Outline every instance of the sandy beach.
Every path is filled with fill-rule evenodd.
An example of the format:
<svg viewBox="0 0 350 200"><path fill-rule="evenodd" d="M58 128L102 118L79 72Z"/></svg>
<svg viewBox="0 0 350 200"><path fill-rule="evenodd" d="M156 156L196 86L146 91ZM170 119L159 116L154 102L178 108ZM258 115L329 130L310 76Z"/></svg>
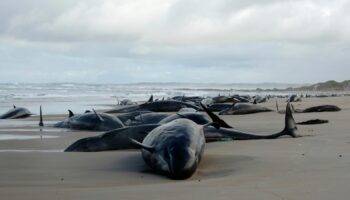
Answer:
<svg viewBox="0 0 350 200"><path fill-rule="evenodd" d="M327 124L303 126L299 125L299 134L304 137L294 138L286 137L274 140L260 140L208 143L205 148L204 157L195 175L187 180L175 181L153 173L143 161L139 150L129 150L92 153L64 153L63 149L78 139L89 136L100 134L102 132L78 131L48 127L60 120L64 119L67 115L44 115L45 126L41 130L38 126L38 115L26 119L6 120L0 120L0 189L1 199L31 199L35 200L46 199L166 199L202 199L267 199L271 200L278 199L348 199L350 195L350 176L349 172L350 160L350 137L349 133L350 97L331 97L327 98L309 98L294 104L295 108L305 108L309 106L328 104L338 105L343 111L321 113L293 114L296 122L317 118L330 120ZM261 133L267 133L282 130L284 121L284 115L274 112L235 116L222 116L226 121L237 129ZM262 105L275 109L275 101L272 100ZM285 107L285 99L279 99L280 108ZM33 136L29 140L23 136Z"/></svg>

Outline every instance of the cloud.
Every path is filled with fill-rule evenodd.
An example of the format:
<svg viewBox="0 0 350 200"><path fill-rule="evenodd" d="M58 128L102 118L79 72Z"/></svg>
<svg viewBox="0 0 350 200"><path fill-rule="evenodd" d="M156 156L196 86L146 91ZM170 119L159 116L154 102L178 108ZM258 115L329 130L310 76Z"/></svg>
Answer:
<svg viewBox="0 0 350 200"><path fill-rule="evenodd" d="M27 11L15 12L3 18L11 17L5 24L4 33L21 39L36 40L68 41L91 40L125 40L129 39L141 42L155 43L184 44L193 45L197 43L235 42L250 41L274 41L279 40L292 42L297 41L310 41L330 37L334 40L345 35L337 31L342 24L341 19L350 18L345 9L349 7L345 1L333 1L329 3L322 1L249 1L249 3L227 1L223 0L210 3L203 3L199 1L170 0L164 1L160 0L144 1L113 1L109 0L99 1L73 1L69 4L65 0L61 3L51 3L57 5L62 5L56 7L46 3L47 8L38 9L37 4L30 6ZM14 10L15 4L2 5L2 9Z"/></svg>
<svg viewBox="0 0 350 200"><path fill-rule="evenodd" d="M346 79L348 57L350 41L350 3L344 0L327 1L287 0L232 1L222 0L207 2L196 0L187 1L183 0L121 0L117 1L107 0L98 1L90 0L67 0L57 1L35 0L19 1L0 1L0 56L1 82L42 81L112 82L163 81L195 81L216 80L222 82L258 82L262 81L297 82L306 82L330 79ZM308 73L312 73L315 69L319 71L318 75L310 78ZM60 77L54 77L59 71Z"/></svg>

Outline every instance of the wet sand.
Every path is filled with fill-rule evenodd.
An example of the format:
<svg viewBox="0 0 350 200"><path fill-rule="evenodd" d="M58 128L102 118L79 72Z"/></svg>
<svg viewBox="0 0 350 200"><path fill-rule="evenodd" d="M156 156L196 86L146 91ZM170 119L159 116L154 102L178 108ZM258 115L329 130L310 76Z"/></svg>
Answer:
<svg viewBox="0 0 350 200"><path fill-rule="evenodd" d="M335 104L343 109L339 112L293 114L297 122L317 118L330 120L328 124L304 126L299 125L299 134L304 137L292 138L287 137L273 140L236 141L212 143L207 144L203 159L195 175L188 180L177 181L152 173L144 163L138 150L115 151L92 153L62 153L63 149L80 138L99 134L102 132L75 131L47 127L66 117L62 115L52 115L44 117L45 127L40 130L38 126L38 117L34 116L27 119L9 120L0 120L0 135L35 136L34 139L14 139L0 140L0 189L1 199L114 199L177 199L270 199L348 199L350 195L350 175L349 171L350 163L350 97L310 98L294 104L295 108L304 108L310 106L325 104ZM264 133L279 131L283 128L284 115L272 112L237 116L222 116L228 123L242 130ZM275 109L275 101L272 100L262 105ZM280 109L285 107L285 99L279 99Z"/></svg>

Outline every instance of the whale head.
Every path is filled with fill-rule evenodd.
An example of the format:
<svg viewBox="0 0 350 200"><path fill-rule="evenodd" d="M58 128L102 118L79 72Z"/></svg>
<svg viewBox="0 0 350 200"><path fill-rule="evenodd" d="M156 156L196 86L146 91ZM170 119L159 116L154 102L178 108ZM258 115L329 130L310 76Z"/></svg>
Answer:
<svg viewBox="0 0 350 200"><path fill-rule="evenodd" d="M164 159L167 163L168 167L168 176L173 179L186 179L192 176L195 171L197 167L198 162L198 158L195 152L195 151L188 147L181 145L175 145L177 144L169 146L165 151L164 154Z"/></svg>

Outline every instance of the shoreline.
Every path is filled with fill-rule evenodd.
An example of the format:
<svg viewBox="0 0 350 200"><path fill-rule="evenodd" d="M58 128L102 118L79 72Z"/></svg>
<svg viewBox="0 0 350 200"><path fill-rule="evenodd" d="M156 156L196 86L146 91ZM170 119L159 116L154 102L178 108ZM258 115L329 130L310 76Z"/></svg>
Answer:
<svg viewBox="0 0 350 200"><path fill-rule="evenodd" d="M153 173L143 161L139 150L129 150L88 153L70 153L58 152L80 138L101 134L103 132L83 131L74 131L66 129L59 129L46 126L40 129L38 125L38 115L26 119L10 120L10 125L0 121L0 135L37 135L60 136L56 138L48 138L24 140L0 140L0 189L0 193L4 199L76 199L165 199L230 199L234 198L241 199L346 199L350 194L348 187L350 179L347 175L350 161L350 137L348 133L350 126L348 121L350 114L350 97L335 97L333 98L309 98L293 104L297 108L304 108L312 105L333 104L340 106L343 110L339 112L315 113L295 113L294 117L296 121L303 121L312 118L328 119L330 123L326 124L307 126L298 126L299 132L304 137L296 138L283 137L275 140L261 140L218 142L206 144L203 160L200 164L196 173L190 179L182 181L175 181ZM228 123L234 125L237 129L261 133L265 133L278 131L283 127L284 115L274 112L246 115L222 116ZM44 115L44 125L50 125L65 118L66 114L56 114L52 115ZM275 109L275 100L260 105ZM285 105L285 99L278 99L281 107Z"/></svg>

